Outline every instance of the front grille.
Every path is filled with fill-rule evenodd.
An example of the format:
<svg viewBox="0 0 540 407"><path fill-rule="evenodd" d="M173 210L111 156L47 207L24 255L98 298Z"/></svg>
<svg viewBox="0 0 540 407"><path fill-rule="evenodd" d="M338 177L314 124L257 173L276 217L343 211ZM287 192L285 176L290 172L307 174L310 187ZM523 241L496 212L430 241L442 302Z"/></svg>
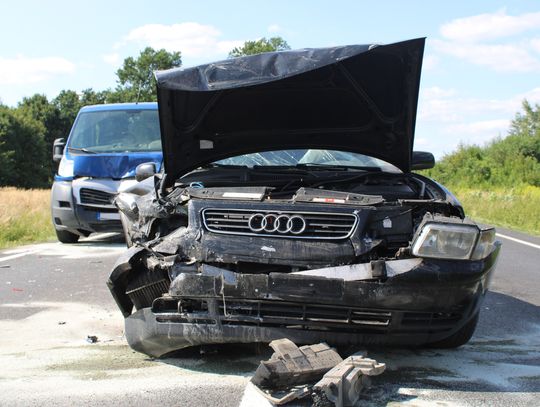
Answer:
<svg viewBox="0 0 540 407"><path fill-rule="evenodd" d="M128 287L126 293L134 305L136 309L140 309L149 306L155 298L159 297L165 293L169 291L170 282L164 278L155 278L152 282L152 280L147 281L144 285L133 287Z"/></svg>
<svg viewBox="0 0 540 407"><path fill-rule="evenodd" d="M115 194L110 193L103 191L87 188L82 188L80 191L80 198L81 204L98 205L111 205L112 201L115 196Z"/></svg>
<svg viewBox="0 0 540 407"><path fill-rule="evenodd" d="M357 309L348 307L324 305L305 304L277 301L241 300L228 299L224 302L218 299L215 306L209 307L206 301L188 300L180 300L160 298L154 301L152 309L159 322L167 322L215 323L215 318L219 318L224 325L229 323L247 325L296 327L300 326L315 329L333 329L358 332L377 331L386 331L391 321L391 312L387 311ZM208 309L215 309L218 313L213 315Z"/></svg>
<svg viewBox="0 0 540 407"><path fill-rule="evenodd" d="M357 223L357 216L351 213L332 213L320 212L253 210L233 209L219 209L207 208L202 211L203 222L207 230L215 233L257 236L269 236L281 238L334 239L345 239L351 235ZM262 224L262 218L266 219L266 224Z"/></svg>

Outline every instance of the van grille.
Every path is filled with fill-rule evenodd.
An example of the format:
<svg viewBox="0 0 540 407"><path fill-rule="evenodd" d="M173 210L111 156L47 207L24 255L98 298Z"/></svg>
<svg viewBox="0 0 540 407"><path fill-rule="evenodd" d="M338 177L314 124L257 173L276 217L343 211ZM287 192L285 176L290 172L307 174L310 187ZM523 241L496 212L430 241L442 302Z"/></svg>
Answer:
<svg viewBox="0 0 540 407"><path fill-rule="evenodd" d="M338 213L291 211L282 211L230 209L219 209L207 208L202 211L203 222L207 230L216 233L239 235L262 236L270 236L280 238L325 239L346 239L352 234L357 223L357 216L351 213Z"/></svg>
<svg viewBox="0 0 540 407"><path fill-rule="evenodd" d="M111 205L115 195L107 192L88 188L82 188L80 191L80 198L81 204L98 205Z"/></svg>

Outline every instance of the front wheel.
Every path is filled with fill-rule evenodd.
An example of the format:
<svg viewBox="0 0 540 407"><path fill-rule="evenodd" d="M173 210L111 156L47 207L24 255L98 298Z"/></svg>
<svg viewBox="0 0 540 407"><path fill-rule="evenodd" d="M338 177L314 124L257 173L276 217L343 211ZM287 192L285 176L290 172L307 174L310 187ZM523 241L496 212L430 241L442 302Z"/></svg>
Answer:
<svg viewBox="0 0 540 407"><path fill-rule="evenodd" d="M79 239L79 235L68 231L55 229L55 230L58 240L62 243L68 244L77 243Z"/></svg>
<svg viewBox="0 0 540 407"><path fill-rule="evenodd" d="M470 340L473 335L477 325L479 318L479 313L475 313L477 314L469 321L459 330L455 333L449 337L439 341L427 344L429 347L434 348L447 349L452 348L456 348L465 344Z"/></svg>

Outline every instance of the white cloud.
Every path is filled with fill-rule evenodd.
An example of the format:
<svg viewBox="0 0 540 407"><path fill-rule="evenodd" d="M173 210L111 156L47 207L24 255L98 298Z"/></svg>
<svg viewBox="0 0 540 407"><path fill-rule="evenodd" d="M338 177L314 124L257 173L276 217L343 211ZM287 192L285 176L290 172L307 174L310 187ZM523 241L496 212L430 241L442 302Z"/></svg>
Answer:
<svg viewBox="0 0 540 407"><path fill-rule="evenodd" d="M438 155L451 151L461 142L469 144L482 144L498 136L506 136L511 119L521 108L522 101L526 99L532 103L540 103L540 86L524 93L520 93L508 98L492 99L475 98L462 96L454 90L435 87L421 89L417 124L418 137L415 141L415 146L430 150Z"/></svg>
<svg viewBox="0 0 540 407"><path fill-rule="evenodd" d="M532 49L537 52L540 53L540 38L533 38L535 39L531 39L530 42Z"/></svg>
<svg viewBox="0 0 540 407"><path fill-rule="evenodd" d="M106 54L102 55L102 57L103 61L110 65L116 66L119 65L120 61L120 55L117 53L112 53L110 54Z"/></svg>
<svg viewBox="0 0 540 407"><path fill-rule="evenodd" d="M439 60L438 56L432 55L426 55L425 57L424 55L422 66L423 66L423 70L428 71L430 71L434 69L438 66Z"/></svg>
<svg viewBox="0 0 540 407"><path fill-rule="evenodd" d="M281 26L277 24L272 24L268 26L267 31L270 33L277 33L282 31L283 30Z"/></svg>
<svg viewBox="0 0 540 407"><path fill-rule="evenodd" d="M454 41L467 42L474 42L494 39L506 37L521 33L528 30L540 28L540 12L530 13L513 16L506 14L506 10L502 9L494 13L487 13L453 20L441 26L440 31L443 37Z"/></svg>
<svg viewBox="0 0 540 407"><path fill-rule="evenodd" d="M529 43L524 42L511 44L481 44L462 42L456 42L439 40L435 40L431 43L436 50L468 61L474 64L479 65L486 66L498 72L525 72L540 71L540 59L536 56L531 54Z"/></svg>
<svg viewBox="0 0 540 407"><path fill-rule="evenodd" d="M442 89L438 87L432 87L421 90L418 116L419 120L434 122L442 122L458 124L463 123L467 123L472 121L477 122L479 117L486 116L494 116L498 118L511 118L515 113L521 109L522 100L526 99L532 103L540 103L540 88L535 88L527 92L517 94L509 98L501 99L492 99L470 98L461 96L451 89Z"/></svg>
<svg viewBox="0 0 540 407"><path fill-rule="evenodd" d="M138 27L130 31L124 38L123 43L133 42L143 45L148 45L156 49L165 49L170 52L179 51L186 57L210 57L226 55L232 48L242 45L244 41L236 40L221 40L222 34L217 28L210 25L205 25L194 22L187 22L183 23L169 25L157 24L149 24Z"/></svg>
<svg viewBox="0 0 540 407"><path fill-rule="evenodd" d="M75 72L75 64L64 58L58 57L50 57L30 58L22 56L18 56L14 58L0 58L0 84L5 85L33 83L44 81L54 76L68 74Z"/></svg>
<svg viewBox="0 0 540 407"><path fill-rule="evenodd" d="M524 33L528 31L540 31L540 12L530 13L512 16L503 9L493 13L489 13L456 19L442 25L440 31L443 39L434 39L431 43L436 51L456 57L476 65L484 66L499 72L540 72L540 42L540 38L528 39L523 36L516 39L515 35Z"/></svg>
<svg viewBox="0 0 540 407"><path fill-rule="evenodd" d="M510 120L508 119L495 119L491 120L487 120L456 124L447 127L446 131L449 133L456 134L462 136L467 135L472 135L478 137L479 134L483 135L486 134L488 139L498 135L505 134L509 128Z"/></svg>

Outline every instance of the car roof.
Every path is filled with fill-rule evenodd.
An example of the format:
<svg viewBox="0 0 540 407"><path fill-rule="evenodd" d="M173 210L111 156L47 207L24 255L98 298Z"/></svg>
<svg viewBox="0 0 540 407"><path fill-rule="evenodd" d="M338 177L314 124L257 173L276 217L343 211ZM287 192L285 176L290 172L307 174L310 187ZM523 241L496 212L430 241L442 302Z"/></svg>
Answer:
<svg viewBox="0 0 540 407"><path fill-rule="evenodd" d="M141 102L139 103L127 103L105 104L93 105L85 106L79 111L81 112L110 111L117 110L157 110L157 102Z"/></svg>

